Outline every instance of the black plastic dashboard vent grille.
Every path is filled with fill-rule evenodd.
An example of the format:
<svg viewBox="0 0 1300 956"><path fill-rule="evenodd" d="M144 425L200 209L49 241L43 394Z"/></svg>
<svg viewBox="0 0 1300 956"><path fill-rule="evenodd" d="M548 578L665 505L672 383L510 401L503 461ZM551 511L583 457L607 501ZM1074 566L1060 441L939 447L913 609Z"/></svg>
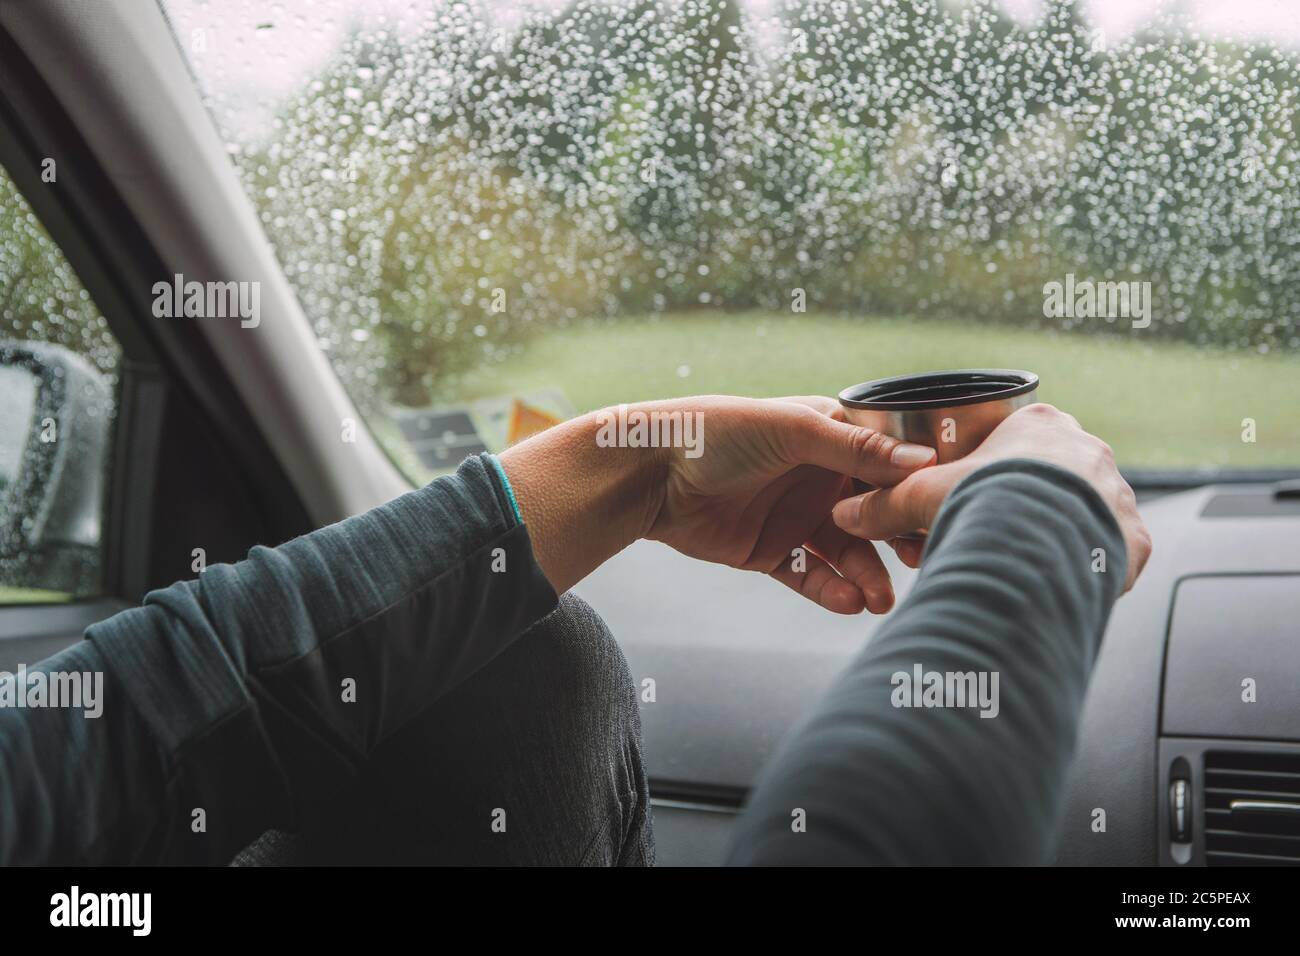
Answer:
<svg viewBox="0 0 1300 956"><path fill-rule="evenodd" d="M1232 751L1210 751L1205 754L1204 798L1206 864L1212 866L1300 865L1300 754L1290 754Z"/></svg>

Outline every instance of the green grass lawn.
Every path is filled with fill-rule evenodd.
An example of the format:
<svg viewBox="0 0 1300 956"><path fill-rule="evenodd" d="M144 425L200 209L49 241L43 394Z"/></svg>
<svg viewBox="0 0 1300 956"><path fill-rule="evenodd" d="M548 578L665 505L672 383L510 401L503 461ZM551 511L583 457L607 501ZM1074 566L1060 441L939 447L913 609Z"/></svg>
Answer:
<svg viewBox="0 0 1300 956"><path fill-rule="evenodd" d="M68 603L72 599L72 595L68 593L32 588L0 586L0 605Z"/></svg>
<svg viewBox="0 0 1300 956"><path fill-rule="evenodd" d="M931 369L995 366L1029 369L1041 374L1040 398L1075 413L1085 427L1109 441L1126 467L1300 467L1300 355L1263 355L1148 341L1139 330L1124 338L1105 339L1043 331L897 319L755 313L731 314L701 312L582 325L534 336L515 357L464 372L442 398L461 401L550 387L560 388L580 411L620 402L708 393L766 396L817 393L834 396L842 387L872 378ZM1242 422L1255 419L1257 442L1242 442Z"/></svg>

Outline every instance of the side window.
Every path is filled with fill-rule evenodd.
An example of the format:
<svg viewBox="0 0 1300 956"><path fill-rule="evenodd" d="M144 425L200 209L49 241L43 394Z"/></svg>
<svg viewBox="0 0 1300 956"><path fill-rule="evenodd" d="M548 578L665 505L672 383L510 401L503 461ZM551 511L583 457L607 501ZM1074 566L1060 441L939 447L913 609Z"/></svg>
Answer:
<svg viewBox="0 0 1300 956"><path fill-rule="evenodd" d="M0 166L0 605L66 601L99 594L101 577L101 525L115 407L119 347L85 289L4 169Z"/></svg>

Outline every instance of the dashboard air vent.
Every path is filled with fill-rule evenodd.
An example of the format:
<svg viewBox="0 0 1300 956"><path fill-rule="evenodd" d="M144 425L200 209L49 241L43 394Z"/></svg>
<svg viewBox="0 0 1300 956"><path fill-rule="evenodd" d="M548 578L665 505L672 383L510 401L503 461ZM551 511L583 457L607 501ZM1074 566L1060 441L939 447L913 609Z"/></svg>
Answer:
<svg viewBox="0 0 1300 956"><path fill-rule="evenodd" d="M1300 754L1263 753L1236 751L1210 751L1205 754L1204 794L1206 863L1211 866L1240 865L1300 865Z"/></svg>

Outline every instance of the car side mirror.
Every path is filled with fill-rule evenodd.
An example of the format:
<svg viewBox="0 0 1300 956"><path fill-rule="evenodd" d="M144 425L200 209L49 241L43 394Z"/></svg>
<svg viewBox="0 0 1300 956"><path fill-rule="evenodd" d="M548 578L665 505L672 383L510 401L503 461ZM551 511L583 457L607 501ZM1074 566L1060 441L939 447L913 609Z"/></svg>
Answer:
<svg viewBox="0 0 1300 956"><path fill-rule="evenodd" d="M0 585L87 594L97 590L103 482L114 397L108 379L78 354L48 343L0 340Z"/></svg>

